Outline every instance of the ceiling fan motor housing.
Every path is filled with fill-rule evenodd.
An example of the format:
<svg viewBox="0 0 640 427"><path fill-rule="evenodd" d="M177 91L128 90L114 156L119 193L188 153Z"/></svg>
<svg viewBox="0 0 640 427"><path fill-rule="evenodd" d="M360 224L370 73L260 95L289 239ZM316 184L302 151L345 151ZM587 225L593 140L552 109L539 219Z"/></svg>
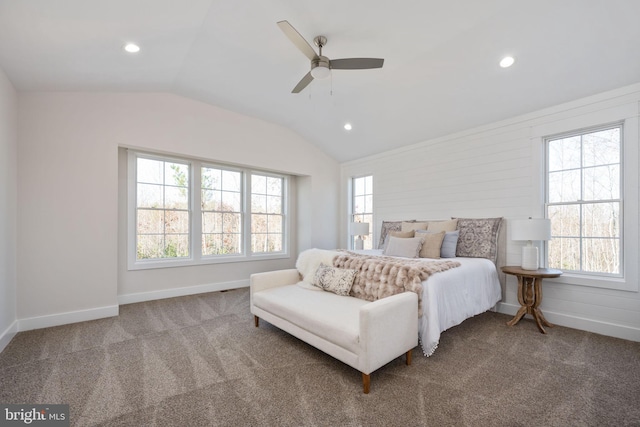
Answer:
<svg viewBox="0 0 640 427"><path fill-rule="evenodd" d="M325 56L319 56L311 61L311 73L314 78L318 79L327 78L330 73L330 60Z"/></svg>

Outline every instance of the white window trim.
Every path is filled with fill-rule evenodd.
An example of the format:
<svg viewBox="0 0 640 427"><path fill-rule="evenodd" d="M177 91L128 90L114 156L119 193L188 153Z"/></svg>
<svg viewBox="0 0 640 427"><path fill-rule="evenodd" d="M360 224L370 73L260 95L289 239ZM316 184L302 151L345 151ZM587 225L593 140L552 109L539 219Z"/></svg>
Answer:
<svg viewBox="0 0 640 427"><path fill-rule="evenodd" d="M277 174L250 168L244 168L212 162L134 150L128 150L127 161L127 269L131 271L164 268L183 267L187 266L282 259L289 258L290 238L291 207L292 203L289 192L289 176L282 174ZM137 176L136 163L138 155L148 158L165 161L175 161L189 164L190 168L190 257L181 258L140 260L136 259L136 194L137 190L136 181ZM200 192L201 180L200 171L202 167L210 167L243 172L242 182L243 234L243 253L235 255L202 255L201 246L202 231L201 196ZM285 199L283 204L284 222L283 226L284 234L283 251L275 253L251 253L250 249L251 239L250 177L252 173L283 178L283 194Z"/></svg>
<svg viewBox="0 0 640 427"><path fill-rule="evenodd" d="M546 169L546 152L545 141L547 136L568 133L581 129L587 129L619 123L623 123L622 145L622 202L623 220L622 229L625 235L621 235L623 255L622 264L622 277L602 277L595 274L580 274L568 272L555 279L544 279L549 281L564 284L634 292L640 291L639 278L639 267L637 259L640 236L640 227L638 215L639 176L637 171L640 164L638 143L640 139L640 118L637 104L625 104L598 111L567 118L531 128L531 136L532 152L536 154L534 169L540 171L539 192L535 198L533 211L544 216ZM544 259L546 267L546 243L544 249Z"/></svg>

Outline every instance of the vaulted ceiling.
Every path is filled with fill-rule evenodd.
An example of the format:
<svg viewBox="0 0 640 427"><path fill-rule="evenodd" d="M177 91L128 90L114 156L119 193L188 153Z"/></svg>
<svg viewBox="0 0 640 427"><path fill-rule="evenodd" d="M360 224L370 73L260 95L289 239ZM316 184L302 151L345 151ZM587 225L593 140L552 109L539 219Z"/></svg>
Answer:
<svg viewBox="0 0 640 427"><path fill-rule="evenodd" d="M375 1L367 0L235 0L0 0L0 65L19 91L161 91L179 94L290 128L341 162L422 141L634 83L640 82L640 0L421 0ZM309 70L309 60L296 48L275 23L287 19L310 44L315 36L324 35L329 40L322 53L330 58L366 57L385 58L384 68L371 70L333 70L330 79L314 81L299 94L291 94L292 89ZM138 54L126 54L121 47L131 40L142 47ZM497 64L506 54L515 57L515 65L503 69ZM342 128L347 121L354 127L350 132Z"/></svg>

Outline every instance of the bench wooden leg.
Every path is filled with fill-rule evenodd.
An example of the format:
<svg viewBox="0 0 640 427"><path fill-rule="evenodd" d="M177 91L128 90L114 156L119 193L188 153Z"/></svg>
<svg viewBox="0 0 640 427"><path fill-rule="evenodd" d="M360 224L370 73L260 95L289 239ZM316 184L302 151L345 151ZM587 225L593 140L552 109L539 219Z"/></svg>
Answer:
<svg viewBox="0 0 640 427"><path fill-rule="evenodd" d="M259 327L259 317L254 315L254 323L255 327Z"/></svg>
<svg viewBox="0 0 640 427"><path fill-rule="evenodd" d="M409 350L406 354L406 365L411 365L412 359L412 350Z"/></svg>
<svg viewBox="0 0 640 427"><path fill-rule="evenodd" d="M364 394L368 394L370 390L370 375L368 374L362 373L363 389Z"/></svg>

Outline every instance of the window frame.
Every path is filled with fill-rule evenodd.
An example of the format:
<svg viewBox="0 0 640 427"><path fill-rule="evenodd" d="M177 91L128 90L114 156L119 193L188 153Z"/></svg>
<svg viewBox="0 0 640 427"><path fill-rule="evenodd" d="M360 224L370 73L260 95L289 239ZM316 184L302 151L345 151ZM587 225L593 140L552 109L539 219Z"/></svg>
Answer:
<svg viewBox="0 0 640 427"><path fill-rule="evenodd" d="M289 213L293 202L289 190L291 176L284 174L280 174L257 169L179 156L159 154L138 150L128 149L127 158L127 270L140 270L201 265L289 258L290 244L291 217ZM189 247L190 257L174 258L137 259L137 221L136 217L137 203L137 161L138 157L161 161L166 161L189 164ZM202 246L202 231L201 178L202 168L211 168L241 172L241 203L242 207L241 234L242 251L238 254L203 255ZM251 178L252 174L280 177L283 181L283 250L279 252L265 253L251 253Z"/></svg>
<svg viewBox="0 0 640 427"><path fill-rule="evenodd" d="M625 256L624 233L626 216L624 212L625 187L624 182L624 154L625 140L624 133L625 129L624 122L620 121L612 123L584 128L543 137L544 145L545 184L544 189L544 209L545 217L549 219L549 208L555 206L578 205L580 214L579 235L574 237L579 240L579 270L563 270L564 273L577 277L610 280L618 280L624 277ZM585 237L582 233L582 213L585 205L601 204L599 203L618 203L619 212L619 255L618 259L619 267L619 273L594 272L586 271L582 268L584 264L583 249L585 241L594 237ZM584 200L585 171L594 166L585 166L583 154L584 144L582 138L586 135L613 129L619 129L619 156L617 165L619 166L619 193L617 199L594 199ZM580 174L580 199L568 202L550 202L550 166L550 151L549 146L550 142L580 136L580 165L572 170L578 170ZM544 241L544 255L545 265L548 266L550 252L549 247L551 243Z"/></svg>

